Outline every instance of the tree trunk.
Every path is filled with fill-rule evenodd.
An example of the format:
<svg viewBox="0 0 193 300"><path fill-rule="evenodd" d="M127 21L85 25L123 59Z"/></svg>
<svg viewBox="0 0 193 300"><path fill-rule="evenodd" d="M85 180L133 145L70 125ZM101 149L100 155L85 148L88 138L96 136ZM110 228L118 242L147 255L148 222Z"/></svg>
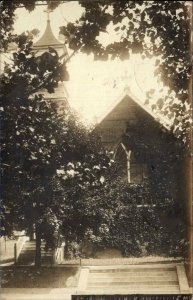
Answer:
<svg viewBox="0 0 193 300"><path fill-rule="evenodd" d="M34 224L32 224L29 226L28 233L29 237L30 241L36 240L35 239L35 235L34 237L35 233Z"/></svg>
<svg viewBox="0 0 193 300"><path fill-rule="evenodd" d="M42 234L41 230L39 226L36 226L36 246L35 261L35 265L36 267L40 267L41 265L41 242Z"/></svg>
<svg viewBox="0 0 193 300"><path fill-rule="evenodd" d="M68 242L66 239L64 249L64 258L67 259L68 257Z"/></svg>

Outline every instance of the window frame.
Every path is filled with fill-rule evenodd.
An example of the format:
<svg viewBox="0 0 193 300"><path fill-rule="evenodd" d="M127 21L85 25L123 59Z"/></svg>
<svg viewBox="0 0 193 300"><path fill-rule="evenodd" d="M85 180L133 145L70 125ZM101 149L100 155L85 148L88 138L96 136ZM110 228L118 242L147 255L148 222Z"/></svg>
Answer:
<svg viewBox="0 0 193 300"><path fill-rule="evenodd" d="M141 166L142 168L142 175L141 173L142 179L140 183L138 183L132 182L131 173L131 166L132 164L131 159L131 155L135 153L134 152L130 150L127 150L124 144L121 141L118 146L116 150L114 155L114 159L116 160L116 156L118 149L119 151L119 146L120 148L121 146L124 151L126 155L127 161L127 182L130 184L141 184L148 178L147 174L145 177L144 174L144 167L147 167L147 165L143 163L142 164L136 163L137 164Z"/></svg>

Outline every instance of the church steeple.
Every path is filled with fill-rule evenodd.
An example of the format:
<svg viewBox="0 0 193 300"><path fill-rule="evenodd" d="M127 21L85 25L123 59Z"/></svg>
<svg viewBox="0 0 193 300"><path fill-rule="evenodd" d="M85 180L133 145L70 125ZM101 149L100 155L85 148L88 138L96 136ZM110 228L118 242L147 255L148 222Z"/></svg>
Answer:
<svg viewBox="0 0 193 300"><path fill-rule="evenodd" d="M48 48L51 47L55 49L62 60L66 60L68 57L68 53L65 44L56 39L52 31L49 13L50 15L51 10L46 10L47 14L47 25L44 33L37 42L33 44L33 48L36 54L39 55L43 54L44 52L48 51ZM47 100L51 100L58 104L58 107L60 107L60 104L65 102L68 106L68 93L65 86L63 82L59 82L58 86L59 87L55 88L55 92L50 94L46 91L42 91L42 92Z"/></svg>
<svg viewBox="0 0 193 300"><path fill-rule="evenodd" d="M59 41L57 40L52 31L50 23L50 19L48 19L46 29L43 35L34 45L35 48L47 48L48 46L57 47L63 47L63 44Z"/></svg>
<svg viewBox="0 0 193 300"><path fill-rule="evenodd" d="M49 15L51 11L49 10L44 11L47 12L47 25L44 34L40 38L33 46L34 50L42 52L46 51L49 48L47 47L51 47L53 48L58 52L59 56L65 57L69 57L68 56L67 50L65 44L59 41L54 35L52 31L50 17L50 15Z"/></svg>

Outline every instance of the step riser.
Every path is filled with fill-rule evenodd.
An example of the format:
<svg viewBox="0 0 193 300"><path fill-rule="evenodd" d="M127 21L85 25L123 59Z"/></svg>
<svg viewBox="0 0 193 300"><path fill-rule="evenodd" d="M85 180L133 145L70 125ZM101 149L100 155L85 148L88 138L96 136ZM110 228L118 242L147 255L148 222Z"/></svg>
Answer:
<svg viewBox="0 0 193 300"><path fill-rule="evenodd" d="M23 248L21 252L21 253L24 252L29 252L36 251L36 248ZM41 252L45 252L45 253L50 252L50 253L54 251L50 251L50 250L46 252L43 248L42 250L41 248Z"/></svg>
<svg viewBox="0 0 193 300"><path fill-rule="evenodd" d="M160 290L165 291L169 291L174 290L172 291L177 291L179 292L180 290L178 286L145 286L139 286L135 285L137 286L126 286L124 287L114 286L113 291L114 294L114 291L120 291L122 294L125 291L135 290L139 290L139 291L143 290L148 291L155 291ZM99 292L99 293L103 291L109 291L109 289L112 290L112 287L103 286L97 287L91 286L87 288L87 291L94 290Z"/></svg>
<svg viewBox="0 0 193 300"><path fill-rule="evenodd" d="M143 286L147 285L148 286L177 286L178 282L176 281L170 282L172 281L166 282L168 281L158 282L145 282L147 281L141 282L124 282L118 281L120 282L91 282L93 283L89 282L88 285L90 287L94 287L111 286L131 286L129 285L136 286L143 285Z"/></svg>
<svg viewBox="0 0 193 300"><path fill-rule="evenodd" d="M104 274L90 275L90 278L109 278L125 278L142 277L153 277L153 278L157 277L161 278L160 277L174 278L177 276L176 273L177 272L167 273L162 272L158 273L150 272L148 274L144 274L144 272L137 272L139 273L134 272L133 273L129 273L125 274L119 273L110 274L108 273Z"/></svg>
<svg viewBox="0 0 193 300"><path fill-rule="evenodd" d="M107 282L153 282L167 282L176 282L178 281L177 278L172 279L170 278L166 279L165 277L163 278L139 278L133 277L135 278L100 278L96 280L97 279L89 279L89 283L94 283Z"/></svg>
<svg viewBox="0 0 193 300"><path fill-rule="evenodd" d="M106 290L102 288L99 289L87 289L87 294L94 295L102 295L106 294L113 293L113 295L134 294L162 294L179 294L180 292L180 290L176 288L177 289L171 289L165 288L167 289L162 288L156 289L151 288L147 289L141 288L137 288L117 289L113 289L113 292L111 287L111 292L107 288Z"/></svg>
<svg viewBox="0 0 193 300"><path fill-rule="evenodd" d="M147 268L134 268L128 269L129 267L128 265L128 268L122 269L118 268L110 269L106 269L92 270L91 268L90 273L111 273L120 272L125 273L130 272L128 273L133 272L142 272L146 273L153 272L173 272L177 270L174 268L151 268L153 269Z"/></svg>
<svg viewBox="0 0 193 300"><path fill-rule="evenodd" d="M163 280L163 276L152 276L152 274L149 274L149 276L144 276L142 273L140 276L140 274L136 276L136 274L132 275L124 276L119 275L115 276L105 275L107 276L89 276L90 280L95 281L113 280L121 280L125 281L130 280L142 280L147 279L149 281L153 280L157 280L161 281ZM164 280L177 280L177 276L175 273L174 275L168 276L164 276Z"/></svg>
<svg viewBox="0 0 193 300"><path fill-rule="evenodd" d="M179 286L177 285L166 285L162 286L158 285L152 285L152 286L144 284L145 285L138 286L138 284L134 284L130 286L125 285L125 286L115 285L114 284L113 289L115 288L116 289L123 288L128 289L126 288L135 289L137 288L142 289L163 289L161 288L166 289L179 289ZM112 286L103 285L99 286L90 286L92 285L88 286L88 289L107 289L112 288Z"/></svg>
<svg viewBox="0 0 193 300"><path fill-rule="evenodd" d="M37 248L35 247L25 247L25 245L22 249L22 251L27 250L25 251L34 250ZM46 252L44 247L42 248L41 249L41 250ZM52 252L51 248L50 250L49 248L48 253L49 251Z"/></svg>
<svg viewBox="0 0 193 300"><path fill-rule="evenodd" d="M27 252L23 252L23 254L21 251L20 255L25 256L35 255L35 251L31 252L25 251ZM41 255L44 256L51 256L54 254L50 253L42 253L41 251Z"/></svg>

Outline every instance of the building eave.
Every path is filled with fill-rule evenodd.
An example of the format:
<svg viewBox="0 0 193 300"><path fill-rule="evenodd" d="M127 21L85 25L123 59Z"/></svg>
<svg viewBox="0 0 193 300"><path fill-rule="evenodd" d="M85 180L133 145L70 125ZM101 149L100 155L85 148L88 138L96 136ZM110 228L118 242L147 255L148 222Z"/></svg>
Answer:
<svg viewBox="0 0 193 300"><path fill-rule="evenodd" d="M170 130L171 124L169 124L169 120L163 116L158 115L151 110L148 106L143 104L131 91L129 88L125 88L124 91L111 106L101 117L98 121L95 127L99 126L110 113L115 109L117 105L119 105L122 100L126 97L128 97L130 98L152 117L154 120L162 125L168 130Z"/></svg>

